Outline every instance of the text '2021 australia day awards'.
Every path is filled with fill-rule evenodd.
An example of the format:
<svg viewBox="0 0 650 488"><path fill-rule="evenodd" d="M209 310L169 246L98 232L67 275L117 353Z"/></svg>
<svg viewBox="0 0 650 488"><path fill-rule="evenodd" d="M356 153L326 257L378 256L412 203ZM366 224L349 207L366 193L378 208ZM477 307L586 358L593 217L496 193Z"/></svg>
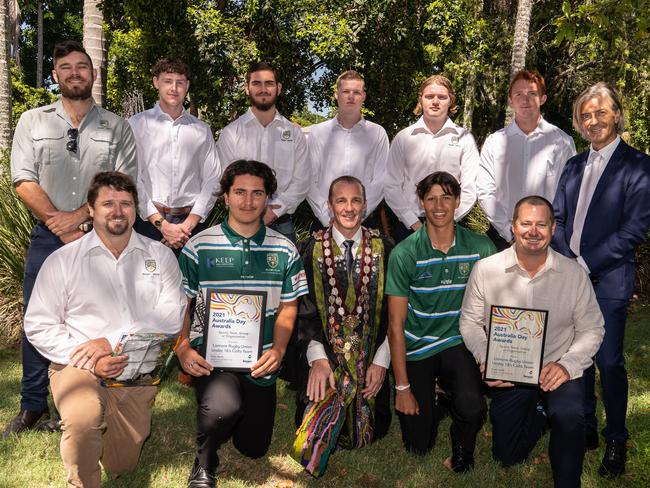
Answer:
<svg viewBox="0 0 650 488"><path fill-rule="evenodd" d="M264 324L267 295L266 291L259 291L228 289L207 289L206 318L204 332L203 350L205 359L216 369L230 371L250 372L251 366L258 360L262 353Z"/></svg>
<svg viewBox="0 0 650 488"><path fill-rule="evenodd" d="M499 380L524 385L538 385L543 358L548 311L544 310L530 309L492 305L491 310L489 328L487 337L488 341L485 369L485 380Z"/></svg>

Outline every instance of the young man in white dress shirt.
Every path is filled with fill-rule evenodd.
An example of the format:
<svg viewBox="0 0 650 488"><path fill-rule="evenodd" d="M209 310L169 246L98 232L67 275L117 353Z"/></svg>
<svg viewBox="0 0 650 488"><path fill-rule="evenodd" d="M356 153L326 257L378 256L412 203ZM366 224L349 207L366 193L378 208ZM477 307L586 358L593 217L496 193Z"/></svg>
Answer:
<svg viewBox="0 0 650 488"><path fill-rule="evenodd" d="M308 158L307 142L300 128L284 117L276 109L276 102L282 90L282 84L278 82L276 72L272 65L266 62L259 62L251 65L246 75L245 90L251 105L247 112L224 128L221 132L217 144L217 148L220 160L224 168L236 160L253 160L265 163L275 171L277 182L277 192L269 201L263 217L264 224L288 237L295 243L296 238L294 225L291 216L306 196L311 182L311 169Z"/></svg>
<svg viewBox="0 0 650 488"><path fill-rule="evenodd" d="M561 173L567 161L576 154L574 142L572 138L560 129L546 121L541 114L541 108L547 99L544 77L534 71L522 70L515 74L509 88L508 104L514 112L514 120L504 128L488 136L481 150L481 161L477 182L478 199L490 223L487 234L493 241L499 250L505 249L513 239L511 228L511 217L516 203L520 198L530 195L539 195L553 201Z"/></svg>
<svg viewBox="0 0 650 488"><path fill-rule="evenodd" d="M418 93L418 104L414 113L421 116L416 123L400 131L393 140L389 152L387 172L384 191L386 202L396 215L402 225L398 225L393 234L395 239L399 242L422 226L424 211L420 205L415 190L416 186L425 176L438 171L448 172L460 182L461 188L460 204L455 213L455 220L459 221L470 211L476 200L476 180L480 159L474 139L470 132L455 124L449 116L457 111L454 91L450 81L442 75L432 75L421 84Z"/></svg>
<svg viewBox="0 0 650 488"><path fill-rule="evenodd" d="M354 176L362 182L366 190L367 200L367 207L362 219L372 214L383 198L383 186L389 147L389 141L385 130L379 125L363 118L361 109L366 98L365 83L363 77L353 69L342 73L337 79L335 95L338 107L337 116L324 122L311 126L308 141L309 155L312 166L313 181L307 199L322 228L330 225L332 217L328 202L328 191L331 182L340 176ZM365 221L364 225L374 227L370 222Z"/></svg>
<svg viewBox="0 0 650 488"><path fill-rule="evenodd" d="M132 231L138 201L136 186L131 178L120 172L101 172L92 180L87 199L94 230L51 254L44 263L38 275L25 316L25 333L38 352L51 361L49 375L53 399L62 419L61 455L66 469L68 487L100 487L101 473L100 464L113 475L135 469L143 443L150 433L151 407L157 390L155 386L108 388L102 385L101 378L117 378L127 365L127 355L112 356L113 351L122 333L143 331L173 334L180 332L186 303L181 283L181 273L173 253L161 244Z"/></svg>
<svg viewBox="0 0 650 488"><path fill-rule="evenodd" d="M141 198L140 213L143 221L137 220L135 227L136 231L155 240L160 240L178 253L190 236L204 229L207 218L215 203L222 169L216 151L214 138L208 125L186 111L183 105L190 86L190 69L183 61L175 59L161 59L152 67L153 83L159 94L159 101L153 108L137 114L129 119L136 140L139 164L138 189Z"/></svg>

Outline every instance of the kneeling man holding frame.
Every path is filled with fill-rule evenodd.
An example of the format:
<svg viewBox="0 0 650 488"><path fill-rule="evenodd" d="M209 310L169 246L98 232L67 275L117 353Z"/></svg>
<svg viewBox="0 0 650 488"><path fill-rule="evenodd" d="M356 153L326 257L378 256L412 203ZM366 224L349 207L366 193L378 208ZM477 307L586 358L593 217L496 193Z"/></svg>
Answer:
<svg viewBox="0 0 650 488"><path fill-rule="evenodd" d="M555 252L549 246L555 227L552 205L540 196L528 196L516 203L512 223L515 244L506 250L478 262L472 271L464 297L460 321L460 331L466 345L476 358L491 390L490 416L493 428L493 457L507 467L525 460L550 424L551 431L549 454L555 487L579 487L585 448L585 418L583 410L584 387L581 378L585 369L589 367L604 335L604 321L588 276L578 263Z"/></svg>
<svg viewBox="0 0 650 488"><path fill-rule="evenodd" d="M274 173L266 164L255 161L240 160L228 165L219 184L229 214L221 224L209 228L191 238L184 248L179 259L186 295L197 300L195 322L203 323L203 343L197 352L190 344L190 318L188 313L176 352L183 370L196 378L197 416L196 458L188 483L188 488L207 488L215 486L215 474L219 461L217 449L231 438L235 447L244 455L254 458L263 457L270 445L276 406L275 382L297 314L297 298L309 292L301 260L294 245L288 238L264 225L262 219L269 200L278 187Z"/></svg>

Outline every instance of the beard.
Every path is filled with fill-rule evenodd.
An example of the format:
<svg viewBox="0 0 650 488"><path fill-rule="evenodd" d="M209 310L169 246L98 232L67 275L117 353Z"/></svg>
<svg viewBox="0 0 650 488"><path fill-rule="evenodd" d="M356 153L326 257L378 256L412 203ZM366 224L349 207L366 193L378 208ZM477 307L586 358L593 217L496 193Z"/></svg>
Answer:
<svg viewBox="0 0 650 488"><path fill-rule="evenodd" d="M125 220L114 220L108 222L106 228L109 233L116 236L120 236L125 234L128 230L130 228L128 220L124 219Z"/></svg>
<svg viewBox="0 0 650 488"><path fill-rule="evenodd" d="M249 100L251 105L257 109L265 112L269 110L275 106L278 96L277 98L277 93L274 95L267 95L271 98L266 102L262 102L254 96L249 95Z"/></svg>
<svg viewBox="0 0 650 488"><path fill-rule="evenodd" d="M88 83L84 85L69 85L66 83L60 83L59 86L60 91L63 97L68 98L66 99L77 101L86 100L92 96L92 83Z"/></svg>

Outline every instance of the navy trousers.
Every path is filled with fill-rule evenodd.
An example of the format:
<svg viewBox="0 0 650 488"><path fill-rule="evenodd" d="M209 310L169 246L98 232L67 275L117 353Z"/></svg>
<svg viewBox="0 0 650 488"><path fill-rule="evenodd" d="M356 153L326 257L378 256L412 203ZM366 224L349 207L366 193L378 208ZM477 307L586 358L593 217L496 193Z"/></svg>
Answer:
<svg viewBox="0 0 650 488"><path fill-rule="evenodd" d="M623 349L625 325L627 316L628 300L605 299L599 298L598 302L605 321L605 334L600 348L595 357L595 362L599 370L603 395L602 399L606 414L607 425L603 431L606 440L622 443L626 442L629 436L625 424L628 396L628 380L624 362ZM593 364L584 374L585 390L585 413L588 429L597 430L595 384L595 368Z"/></svg>
<svg viewBox="0 0 650 488"><path fill-rule="evenodd" d="M493 457L505 466L510 466L523 462L528 456L549 425L551 429L549 448L549 454L555 488L579 487L586 445L585 438L585 420L583 404L584 394L584 382L579 378L567 382L551 393L535 388L517 387L504 389L498 388L491 389L490 417L493 428Z"/></svg>
<svg viewBox="0 0 650 488"><path fill-rule="evenodd" d="M21 389L21 410L43 411L48 408L47 400L48 396L48 367L50 362L39 353L29 342L23 330L22 337L22 361L23 371ZM63 242L43 224L39 223L32 229L30 246L27 253L23 285L23 295L24 311L28 305L37 275L43 263L48 256L57 249L63 246Z"/></svg>

